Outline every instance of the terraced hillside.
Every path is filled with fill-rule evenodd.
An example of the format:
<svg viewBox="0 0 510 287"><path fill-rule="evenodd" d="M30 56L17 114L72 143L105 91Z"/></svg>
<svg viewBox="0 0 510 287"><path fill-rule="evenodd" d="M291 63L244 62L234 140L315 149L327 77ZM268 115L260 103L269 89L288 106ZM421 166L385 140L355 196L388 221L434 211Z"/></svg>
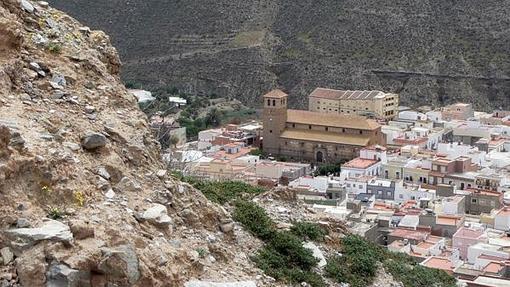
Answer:
<svg viewBox="0 0 510 287"><path fill-rule="evenodd" d="M294 106L306 107L306 95L317 86L345 89L380 89L401 93L403 103L409 105L450 103L457 100L473 102L478 108L488 110L499 107L510 108L510 18L510 0L464 1L420 0L253 0L238 1L216 0L143 0L51 0L54 5L70 13L92 27L106 30L120 51L124 66L123 77L125 81L136 82L151 86L171 84L192 91L232 96L254 106L258 106L260 94L277 85L289 92Z"/></svg>

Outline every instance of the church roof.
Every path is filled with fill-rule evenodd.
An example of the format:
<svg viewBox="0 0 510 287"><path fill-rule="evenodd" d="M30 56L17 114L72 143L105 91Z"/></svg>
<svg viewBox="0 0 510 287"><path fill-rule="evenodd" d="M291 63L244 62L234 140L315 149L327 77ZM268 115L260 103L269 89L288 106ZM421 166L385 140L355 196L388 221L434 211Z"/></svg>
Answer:
<svg viewBox="0 0 510 287"><path fill-rule="evenodd" d="M289 96L286 93L279 89L275 89L271 91L264 95L264 97L277 98L281 98Z"/></svg>
<svg viewBox="0 0 510 287"><path fill-rule="evenodd" d="M302 110L287 110L287 122L294 123L316 125L331 127L348 128L366 130L374 130L379 128L380 126L376 121L368 119L364 117L360 116L338 114L328 113L320 113Z"/></svg>
<svg viewBox="0 0 510 287"><path fill-rule="evenodd" d="M334 133L330 132L309 130L296 130L288 129L284 130L280 137L285 139L306 141L323 142L342 144L349 145L362 146L366 146L369 142L369 138L367 137Z"/></svg>

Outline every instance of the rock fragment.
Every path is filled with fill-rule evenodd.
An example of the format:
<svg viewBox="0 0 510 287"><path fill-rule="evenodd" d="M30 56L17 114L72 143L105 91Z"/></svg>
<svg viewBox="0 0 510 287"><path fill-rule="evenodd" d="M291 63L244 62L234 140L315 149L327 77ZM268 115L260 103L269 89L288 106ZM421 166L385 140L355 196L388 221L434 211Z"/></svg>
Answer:
<svg viewBox="0 0 510 287"><path fill-rule="evenodd" d="M109 280L120 283L123 286L132 285L140 278L139 261L134 249L132 245L122 245L114 248L104 248L101 250L103 255L98 267L99 271L103 272Z"/></svg>
<svg viewBox="0 0 510 287"><path fill-rule="evenodd" d="M21 0L21 8L27 12L29 13L33 13L35 9L34 8L32 4L28 1L26 0Z"/></svg>
<svg viewBox="0 0 510 287"><path fill-rule="evenodd" d="M23 250L35 244L40 241L44 240L59 241L69 243L73 240L73 236L70 230L69 226L61 222L54 220L49 219L39 227L35 228L24 228L8 229L3 232L5 236L11 240L10 245L14 248L19 250Z"/></svg>
<svg viewBox="0 0 510 287"><path fill-rule="evenodd" d="M148 222L157 226L162 226L162 227L171 225L172 224L172 220L168 215L167 209L164 205L158 204L154 204L151 208L148 209L142 214L141 218L144 220L148 221Z"/></svg>
<svg viewBox="0 0 510 287"><path fill-rule="evenodd" d="M102 134L98 133L88 133L83 137L81 141L81 145L84 149L89 150L93 150L106 146L107 141L106 137Z"/></svg>
<svg viewBox="0 0 510 287"><path fill-rule="evenodd" d="M10 263L14 258L14 254L13 253L9 247L5 247L1 249L0 250L0 255L2 259L4 265L6 265Z"/></svg>
<svg viewBox="0 0 510 287"><path fill-rule="evenodd" d="M90 272L73 269L66 265L57 263L51 265L46 275L47 280L46 285L48 287L56 287L65 286L69 287L86 286L90 286L90 279L91 275Z"/></svg>

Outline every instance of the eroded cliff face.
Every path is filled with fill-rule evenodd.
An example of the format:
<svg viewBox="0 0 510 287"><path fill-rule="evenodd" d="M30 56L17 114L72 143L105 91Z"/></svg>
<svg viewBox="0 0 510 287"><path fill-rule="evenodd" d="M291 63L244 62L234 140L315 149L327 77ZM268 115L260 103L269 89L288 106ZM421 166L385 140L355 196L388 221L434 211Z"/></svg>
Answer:
<svg viewBox="0 0 510 287"><path fill-rule="evenodd" d="M487 110L500 107L509 108L510 78L509 22L506 16L510 13L510 1L491 0L487 1L395 0L318 0L293 1L287 0L262 0L232 1L220 0L154 1L50 0L56 5L90 25L106 30L119 48L124 62L123 80L152 86L171 85L193 92L214 93L231 96L256 107L260 105L260 96L272 88L279 87L289 92L291 103L296 107L306 107L306 96L317 86L344 89L380 89L401 94L403 104L413 106L423 104L440 105L457 101L472 102L477 109Z"/></svg>
<svg viewBox="0 0 510 287"><path fill-rule="evenodd" d="M65 14L49 7L47 3L15 0L0 0L0 286L181 286L193 277L222 281L252 279L261 272L254 268L247 255L257 247L257 241L233 224L227 212L206 200L198 191L169 177L160 159L158 144L151 135L144 115L137 107L136 99L128 93L119 80L120 60L106 33L90 30Z"/></svg>

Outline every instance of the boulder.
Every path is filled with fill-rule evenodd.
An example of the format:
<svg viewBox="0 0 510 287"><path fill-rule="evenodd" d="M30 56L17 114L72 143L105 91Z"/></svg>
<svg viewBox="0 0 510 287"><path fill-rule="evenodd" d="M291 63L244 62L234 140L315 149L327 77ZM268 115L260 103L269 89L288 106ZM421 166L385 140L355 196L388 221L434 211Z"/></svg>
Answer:
<svg viewBox="0 0 510 287"><path fill-rule="evenodd" d="M122 245L114 248L105 248L101 249L102 253L102 258L98 266L98 270L104 273L109 281L113 281L123 285L121 286L131 285L138 281L140 277L139 264L138 258L132 245Z"/></svg>
<svg viewBox="0 0 510 287"><path fill-rule="evenodd" d="M114 198L116 194L115 193L112 189L110 189L105 193L105 197L108 199L112 199Z"/></svg>
<svg viewBox="0 0 510 287"><path fill-rule="evenodd" d="M234 223L232 222L222 222L222 224L220 226L220 230L224 233L229 233L233 231L234 227Z"/></svg>
<svg viewBox="0 0 510 287"><path fill-rule="evenodd" d="M142 190L142 188L140 184L134 180L128 177L123 177L115 186L115 190L121 192L138 192Z"/></svg>
<svg viewBox="0 0 510 287"><path fill-rule="evenodd" d="M33 248L29 249L16 259L16 266L19 282L21 286L44 286L46 279L46 272L47 264L45 258L45 253L43 245L38 245Z"/></svg>
<svg viewBox="0 0 510 287"><path fill-rule="evenodd" d="M82 137L81 144L82 147L87 150L93 150L106 146L107 140L105 136L103 134L99 133L89 133Z"/></svg>
<svg viewBox="0 0 510 287"><path fill-rule="evenodd" d="M59 86L64 87L65 87L67 83L65 77L63 75L59 74L54 74L52 77L51 82Z"/></svg>
<svg viewBox="0 0 510 287"><path fill-rule="evenodd" d="M164 179L167 173L167 170L163 169L161 169L157 171L156 174L158 178L163 179Z"/></svg>
<svg viewBox="0 0 510 287"><path fill-rule="evenodd" d="M221 283L219 282L213 282L205 281L191 280L193 281L189 281L184 284L185 287L255 287L257 286L255 282L253 281L248 281L228 282Z"/></svg>
<svg viewBox="0 0 510 287"><path fill-rule="evenodd" d="M94 227L89 223L82 220L74 220L70 222L70 229L75 239L79 240L87 238L94 237L95 233L94 232Z"/></svg>
<svg viewBox="0 0 510 287"><path fill-rule="evenodd" d="M34 228L24 228L8 229L3 232L6 237L11 240L10 245L15 249L22 250L35 244L40 241L44 240L59 241L66 243L70 243L73 239L73 236L68 225L58 221L47 219L40 227Z"/></svg>
<svg viewBox="0 0 510 287"><path fill-rule="evenodd" d="M1 249L0 250L0 256L2 259L4 265L6 265L10 263L14 258L14 254L13 253L10 249L9 247L5 247Z"/></svg>
<svg viewBox="0 0 510 287"><path fill-rule="evenodd" d="M46 274L46 287L86 287L90 286L90 279L91 275L90 272L73 269L64 264L53 263Z"/></svg>
<svg viewBox="0 0 510 287"><path fill-rule="evenodd" d="M303 243L303 247L312 251L314 257L319 261L317 265L319 268L323 268L327 263L324 255L322 251L312 242L305 242L307 243Z"/></svg>
<svg viewBox="0 0 510 287"><path fill-rule="evenodd" d="M111 177L109 173L108 172L105 167L98 167L97 171L96 173L103 178L107 180L109 180Z"/></svg>
<svg viewBox="0 0 510 287"><path fill-rule="evenodd" d="M24 218L18 218L16 222L16 227L19 228L29 228L31 225L30 221Z"/></svg>
<svg viewBox="0 0 510 287"><path fill-rule="evenodd" d="M34 12L34 7L29 1L25 0L21 0L21 8L27 12L32 13Z"/></svg>
<svg viewBox="0 0 510 287"><path fill-rule="evenodd" d="M167 209L164 205L158 204L154 204L151 208L147 209L141 216L141 219L149 222L152 224L159 226L167 226L171 224L172 224L172 219L168 216Z"/></svg>
<svg viewBox="0 0 510 287"><path fill-rule="evenodd" d="M95 112L95 107L90 105L86 105L85 107L85 111L87 114L91 114Z"/></svg>

